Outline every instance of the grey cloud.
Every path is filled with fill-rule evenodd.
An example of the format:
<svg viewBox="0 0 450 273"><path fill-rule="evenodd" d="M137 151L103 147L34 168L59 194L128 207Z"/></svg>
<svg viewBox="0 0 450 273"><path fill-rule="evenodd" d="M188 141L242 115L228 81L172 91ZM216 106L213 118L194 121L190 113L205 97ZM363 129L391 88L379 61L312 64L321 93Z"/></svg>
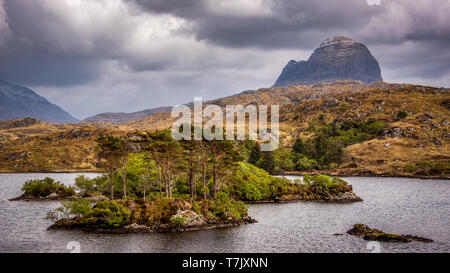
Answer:
<svg viewBox="0 0 450 273"><path fill-rule="evenodd" d="M0 79L30 86L79 117L106 111L135 111L154 106L170 105L192 100L194 95L201 95L208 99L232 94L245 89L270 86L290 59L306 59L321 42L330 36L345 35L357 39L366 44L380 63L384 79L391 81L412 81L450 85L450 55L448 51L450 44L450 0L382 0L382 6L369 6L365 0L331 0L327 1L285 0L116 0L83 1L80 6L69 6L65 0L22 0L0 0Z"/></svg>

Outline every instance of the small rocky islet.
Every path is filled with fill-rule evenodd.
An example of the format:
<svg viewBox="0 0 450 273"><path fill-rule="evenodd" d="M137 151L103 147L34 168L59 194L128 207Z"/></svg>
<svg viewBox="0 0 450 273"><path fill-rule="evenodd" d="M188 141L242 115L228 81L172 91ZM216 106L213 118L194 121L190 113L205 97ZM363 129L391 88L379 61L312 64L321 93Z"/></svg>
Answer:
<svg viewBox="0 0 450 273"><path fill-rule="evenodd" d="M351 235L359 236L365 240L374 241L389 242L404 243L408 243L414 241L428 243L434 242L433 240L416 236L410 235L398 235L389 233L376 229L371 228L366 225L362 224L355 224L352 229L346 232Z"/></svg>

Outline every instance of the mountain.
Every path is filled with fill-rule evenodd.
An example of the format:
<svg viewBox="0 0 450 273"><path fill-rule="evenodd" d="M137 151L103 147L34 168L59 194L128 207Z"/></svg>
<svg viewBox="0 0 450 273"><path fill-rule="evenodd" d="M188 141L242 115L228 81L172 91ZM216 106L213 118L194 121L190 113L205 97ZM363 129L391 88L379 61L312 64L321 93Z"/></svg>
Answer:
<svg viewBox="0 0 450 273"><path fill-rule="evenodd" d="M161 107L157 108L149 109L137 112L129 113L114 113L110 112L98 114L87 118L82 121L84 122L102 122L119 123L130 122L128 121L138 120L157 113L170 112L173 107Z"/></svg>
<svg viewBox="0 0 450 273"><path fill-rule="evenodd" d="M299 61L291 60L284 68L274 85L275 86L302 85L308 85L320 82L333 82L339 80L359 80L365 83L370 83L382 80L380 67L377 61L371 54L368 48L363 44L353 39L341 36L337 36L326 40L317 48L307 61Z"/></svg>
<svg viewBox="0 0 450 273"><path fill-rule="evenodd" d="M28 117L35 118L48 122L57 123L73 123L78 122L78 120L56 105L51 103L43 97L32 90L25 87L8 83L0 80L0 120L8 120L19 119Z"/></svg>

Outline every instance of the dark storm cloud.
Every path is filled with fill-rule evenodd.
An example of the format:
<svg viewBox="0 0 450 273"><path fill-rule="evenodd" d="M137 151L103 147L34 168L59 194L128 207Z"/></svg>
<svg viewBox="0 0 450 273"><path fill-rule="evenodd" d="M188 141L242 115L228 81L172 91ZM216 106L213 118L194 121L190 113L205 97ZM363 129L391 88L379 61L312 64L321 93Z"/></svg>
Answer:
<svg viewBox="0 0 450 273"><path fill-rule="evenodd" d="M135 111L154 106L170 105L192 100L194 94L210 98L221 97L246 89L271 86L289 59L306 59L318 45L328 37L339 35L349 36L365 43L380 63L384 79L388 81L450 86L450 18L450 0L381 0L381 6L369 6L366 0L331 0L325 1L283 0L35 0L0 0L0 79L30 86L79 117L106 111Z"/></svg>
<svg viewBox="0 0 450 273"><path fill-rule="evenodd" d="M347 34L351 36L359 36L372 43L384 43L389 44L402 43L408 40L415 41L428 41L435 40L446 43L450 43L450 26L448 17L450 10L450 2L446 0L424 0L412 2L408 0L381 0L382 5L376 6L369 5L366 0L338 0L322 1L300 0L283 0L271 1L267 0L255 1L261 3L270 13L245 13L253 8L244 4L249 1L229 1L241 6L242 12L238 9L227 12L219 12L225 7L219 4L227 1L195 0L184 1L168 0L125 0L139 6L146 11L157 13L166 13L186 19L193 23L189 30L200 40L206 40L221 45L235 47L245 47L250 46L272 48L310 48L329 36L337 34Z"/></svg>
<svg viewBox="0 0 450 273"><path fill-rule="evenodd" d="M229 12L220 12L224 7L219 5L219 1L186 1L180 8L179 1L143 0L129 0L140 6L148 12L167 13L192 21L193 25L189 30L200 40L206 40L215 44L231 47L244 47L248 46L266 48L310 48L316 45L326 37L336 34L349 33L361 26L369 23L371 16L378 14L382 10L370 6L363 0L317 1L297 1L287 0L269 1L261 0L261 4L268 12L261 12L250 6L245 6L245 1L234 1L242 4L242 10L236 9Z"/></svg>

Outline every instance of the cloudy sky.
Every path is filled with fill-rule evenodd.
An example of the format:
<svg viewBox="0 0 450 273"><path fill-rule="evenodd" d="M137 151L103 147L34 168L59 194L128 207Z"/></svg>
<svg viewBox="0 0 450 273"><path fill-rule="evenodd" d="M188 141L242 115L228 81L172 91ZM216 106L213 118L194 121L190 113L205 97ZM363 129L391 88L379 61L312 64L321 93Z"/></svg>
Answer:
<svg viewBox="0 0 450 273"><path fill-rule="evenodd" d="M0 79L28 86L80 119L101 112L130 112L158 106L173 105L193 100L194 95L209 99L230 95L245 90L271 86L288 60L305 60L322 41L331 36L345 35L365 43L380 63L384 80L391 82L403 82L450 87L450 0L381 0L381 5L369 5L370 0L148 0L0 0Z"/></svg>

